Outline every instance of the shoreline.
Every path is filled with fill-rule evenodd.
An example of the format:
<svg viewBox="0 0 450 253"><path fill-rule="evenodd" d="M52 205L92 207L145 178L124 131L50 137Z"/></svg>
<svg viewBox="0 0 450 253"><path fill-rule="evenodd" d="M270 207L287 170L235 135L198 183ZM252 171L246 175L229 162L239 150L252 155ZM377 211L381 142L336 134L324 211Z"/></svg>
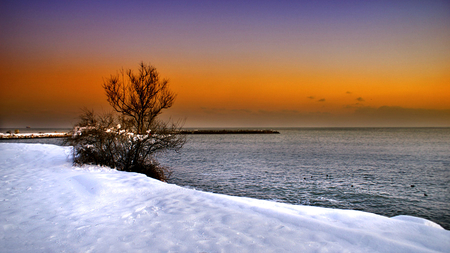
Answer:
<svg viewBox="0 0 450 253"><path fill-rule="evenodd" d="M32 139L51 138L63 138L68 137L71 135L68 133L39 133L13 134L6 134L0 133L0 140L20 139Z"/></svg>
<svg viewBox="0 0 450 253"><path fill-rule="evenodd" d="M14 143L15 144L47 144L59 146L68 146L63 144L63 138L53 137L44 137L40 138L4 139L0 139L0 144ZM334 207L327 205L322 204L302 203L293 203L288 201L284 201L278 202L280 199L275 199L263 198L259 196L250 196L246 194L242 195L230 192L222 192L200 187L200 191L223 194L230 196L243 197L253 198L261 200L267 200L271 201L273 200L280 203L295 205L302 205L314 207L346 209L348 208ZM437 219L436 216L425 216L418 213L411 214L410 212L398 212L398 215L410 215L431 221L439 225L443 228L448 230L450 228L446 224L445 220ZM372 210L369 211L365 209L354 209L350 208L349 210L358 210L388 217L394 217L395 215L384 212L379 212ZM181 184L178 182L171 180L166 181L171 184L177 185L181 187L187 187L191 189L196 189L198 186L191 184ZM316 178L311 177L311 182L320 182ZM332 179L331 175L329 179L327 174L326 176L326 180ZM413 186L407 185L407 187L412 189ZM306 178L304 182L307 182ZM353 184L351 187L353 188Z"/></svg>
<svg viewBox="0 0 450 253"><path fill-rule="evenodd" d="M245 197L238 197L199 191L161 182L141 174L120 171L100 166L75 167L67 157L70 152L70 147L31 145L7 145L1 144L0 158L3 162L0 177L5 180L6 186L0 195L3 202L0 206L0 213L3 218L1 224L5 235L0 238L3 251L10 252L52 251L59 252L65 251L132 252L138 251L225 252L306 252L329 251L369 252L446 252L450 245L449 240L450 233L435 222L415 216L399 215L390 218L385 216L363 211L338 209L288 204Z"/></svg>
<svg viewBox="0 0 450 253"><path fill-rule="evenodd" d="M219 135L228 134L280 134L280 132L275 130L266 129L262 130L254 130L240 129L236 130L224 129L220 130L207 129L203 130L180 130L179 134L189 135L194 134L221 134ZM51 138L63 138L71 136L69 132L64 132L46 133L40 132L38 133L0 133L0 140L21 139L30 139Z"/></svg>

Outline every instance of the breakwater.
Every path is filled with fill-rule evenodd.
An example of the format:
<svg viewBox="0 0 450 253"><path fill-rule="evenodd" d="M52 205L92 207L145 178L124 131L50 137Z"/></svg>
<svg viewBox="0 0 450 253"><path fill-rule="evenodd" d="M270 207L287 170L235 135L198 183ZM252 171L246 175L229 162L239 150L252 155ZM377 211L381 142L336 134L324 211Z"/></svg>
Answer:
<svg viewBox="0 0 450 253"><path fill-rule="evenodd" d="M275 130L265 129L264 130L236 129L209 130L205 129L206 130L182 130L178 133L183 134L205 134L203 135L210 134L279 134L280 132ZM61 132L45 133L39 132L41 133L23 133L25 134L19 133L0 133L0 140L11 139L27 139L48 138L60 138L69 137L71 133L65 132Z"/></svg>
<svg viewBox="0 0 450 253"><path fill-rule="evenodd" d="M38 133L18 134L6 134L0 133L0 140L17 139L26 139L45 138L62 138L70 136L70 134L68 133Z"/></svg>
<svg viewBox="0 0 450 253"><path fill-rule="evenodd" d="M275 130L230 130L225 129L221 130L183 130L179 133L184 134L279 134L279 132Z"/></svg>

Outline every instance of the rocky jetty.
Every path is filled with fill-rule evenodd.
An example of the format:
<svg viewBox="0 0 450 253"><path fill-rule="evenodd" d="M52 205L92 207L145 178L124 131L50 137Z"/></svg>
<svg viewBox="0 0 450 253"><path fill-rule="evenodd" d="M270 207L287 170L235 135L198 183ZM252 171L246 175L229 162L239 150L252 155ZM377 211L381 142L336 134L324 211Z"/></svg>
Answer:
<svg viewBox="0 0 450 253"><path fill-rule="evenodd" d="M279 134L279 132L275 130L246 130L248 129L242 130L236 130L224 129L222 130L183 130L179 133L184 134Z"/></svg>

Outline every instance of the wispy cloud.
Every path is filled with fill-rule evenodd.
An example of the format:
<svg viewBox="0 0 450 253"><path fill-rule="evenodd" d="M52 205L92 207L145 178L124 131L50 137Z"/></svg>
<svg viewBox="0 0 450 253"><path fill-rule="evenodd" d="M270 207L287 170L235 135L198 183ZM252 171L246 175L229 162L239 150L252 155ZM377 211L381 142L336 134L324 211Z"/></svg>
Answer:
<svg viewBox="0 0 450 253"><path fill-rule="evenodd" d="M306 98L311 99L315 99L315 97L313 96L309 96Z"/></svg>
<svg viewBox="0 0 450 253"><path fill-rule="evenodd" d="M348 109L345 114L322 111L303 111L302 109L284 110L253 110L245 109L203 108L193 113L187 118L185 127L450 127L450 110L441 110L418 108L408 108L388 106L374 107L359 105L350 105L344 108ZM183 111L180 116L186 115Z"/></svg>
<svg viewBox="0 0 450 253"><path fill-rule="evenodd" d="M223 108L211 108L201 107L201 109L204 113L209 114L218 114L216 115L225 114L227 111L227 109Z"/></svg>
<svg viewBox="0 0 450 253"><path fill-rule="evenodd" d="M383 106L378 108L366 107L360 107L355 110L353 117L360 121L365 121L366 125L377 126L410 126L417 127L440 126L450 126L450 110L422 109L424 108L406 108L394 106Z"/></svg>
<svg viewBox="0 0 450 253"><path fill-rule="evenodd" d="M360 102L364 102L365 101L362 97L358 97L356 100Z"/></svg>
<svg viewBox="0 0 450 253"><path fill-rule="evenodd" d="M321 99L319 99L318 102L323 102L327 101L323 98Z"/></svg>

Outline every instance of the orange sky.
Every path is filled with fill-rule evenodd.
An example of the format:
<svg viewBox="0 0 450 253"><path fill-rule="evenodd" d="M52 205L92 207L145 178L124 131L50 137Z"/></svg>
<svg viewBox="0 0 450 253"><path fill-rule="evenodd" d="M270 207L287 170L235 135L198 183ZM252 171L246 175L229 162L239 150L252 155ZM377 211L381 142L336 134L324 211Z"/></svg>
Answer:
<svg viewBox="0 0 450 253"><path fill-rule="evenodd" d="M136 69L141 61L153 64L163 77L169 78L172 89L178 94L175 105L163 114L164 118L185 119L185 127L294 127L389 126L450 126L450 3L443 1L399 1L393 4L389 1L366 1L358 4L348 0L338 3L327 1L267 1L215 3L204 1L160 3L139 2L110 4L102 2L80 4L22 1L2 3L0 30L2 37L0 47L0 128L43 127L69 127L74 124L81 108L86 107L101 111L111 111L101 86L103 78L115 73L122 68Z"/></svg>

